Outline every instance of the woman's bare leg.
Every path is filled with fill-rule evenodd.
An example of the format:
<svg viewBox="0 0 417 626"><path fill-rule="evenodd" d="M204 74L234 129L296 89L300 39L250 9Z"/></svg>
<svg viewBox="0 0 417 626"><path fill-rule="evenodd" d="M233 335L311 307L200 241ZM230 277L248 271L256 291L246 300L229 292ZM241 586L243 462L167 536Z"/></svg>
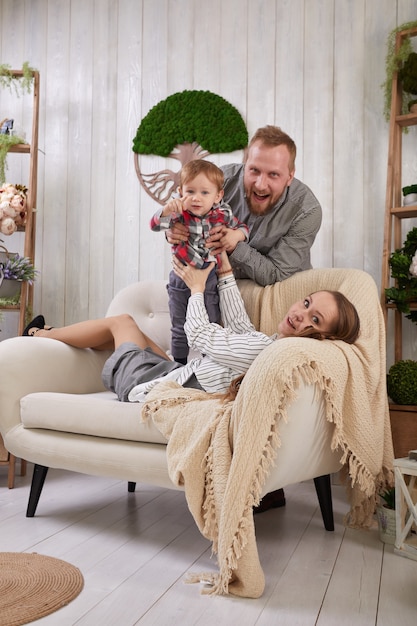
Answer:
<svg viewBox="0 0 417 626"><path fill-rule="evenodd" d="M169 360L166 354L160 347L141 331L132 317L126 313L118 316L104 318L95 320L90 320L59 328L43 329L37 330L34 334L35 337L45 337L52 338L77 348L93 348L99 350L113 350L123 343L128 342L134 343L143 349L149 347L156 353Z"/></svg>

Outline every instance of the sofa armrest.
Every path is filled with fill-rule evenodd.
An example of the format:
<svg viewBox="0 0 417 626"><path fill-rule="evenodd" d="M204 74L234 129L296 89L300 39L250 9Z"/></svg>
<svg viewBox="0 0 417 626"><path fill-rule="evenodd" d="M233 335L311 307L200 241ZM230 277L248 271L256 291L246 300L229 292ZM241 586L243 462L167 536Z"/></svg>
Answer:
<svg viewBox="0 0 417 626"><path fill-rule="evenodd" d="M3 436L13 427L20 423L20 399L27 394L42 391L80 394L85 393L93 393L104 389L101 379L101 373L103 365L110 352L78 349L48 338L40 338L16 337L0 342L0 431Z"/></svg>

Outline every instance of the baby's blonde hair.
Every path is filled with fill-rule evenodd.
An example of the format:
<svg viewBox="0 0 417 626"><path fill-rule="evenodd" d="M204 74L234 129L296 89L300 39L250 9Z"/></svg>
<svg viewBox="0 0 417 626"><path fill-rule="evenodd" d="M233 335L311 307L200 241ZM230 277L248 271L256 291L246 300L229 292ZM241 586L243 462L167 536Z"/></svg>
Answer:
<svg viewBox="0 0 417 626"><path fill-rule="evenodd" d="M217 167L214 163L201 159L197 159L188 162L182 167L180 175L180 187L182 187L202 173L216 186L219 191L224 187L224 175L221 169Z"/></svg>

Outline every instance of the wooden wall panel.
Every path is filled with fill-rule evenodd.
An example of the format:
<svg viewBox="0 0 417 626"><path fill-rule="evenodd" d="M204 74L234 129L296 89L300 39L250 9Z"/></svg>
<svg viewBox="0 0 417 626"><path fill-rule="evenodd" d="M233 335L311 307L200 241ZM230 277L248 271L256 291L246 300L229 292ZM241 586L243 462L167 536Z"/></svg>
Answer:
<svg viewBox="0 0 417 626"><path fill-rule="evenodd" d="M278 63L276 59L276 48L282 39L277 33L277 27L276 4L275 0L265 0L260 4L249 2L248 9L247 52L247 74L246 78L247 88L247 105L248 117L251 121L251 126L247 128L251 136L258 127L268 124L275 124L275 114L276 70ZM237 104L242 114L241 105Z"/></svg>
<svg viewBox="0 0 417 626"><path fill-rule="evenodd" d="M143 5L135 0L125 0L122 4L118 1L118 30L117 49L113 52L117 59L117 81L116 90L117 104L114 122L116 129L116 141L114 158L115 192L113 211L114 248L106 251L113 264L113 289L115 293L123 287L137 280L139 275L139 224L140 186L135 173L132 148L132 141L143 114L142 105L142 86L143 82L142 53ZM99 314L103 315L108 304L102 299Z"/></svg>
<svg viewBox="0 0 417 626"><path fill-rule="evenodd" d="M115 246L114 233L114 208L116 203L115 166L116 161L117 115L118 23L118 4L116 0L103 0L95 3L93 30L92 31L94 44L93 51L91 156L91 186L90 195L82 209L87 211L90 204L90 231L88 235L90 244L87 248L89 253L88 292L88 318L102 316L104 305L111 300L114 287L114 264L113 251Z"/></svg>
<svg viewBox="0 0 417 626"><path fill-rule="evenodd" d="M264 70L265 80L273 81L274 88L273 93L274 102L273 117L267 121L279 126L293 138L297 146L296 177L303 181L304 171L304 152L303 147L304 125L304 108L310 106L305 100L305 73L304 69L305 65L304 39L306 28L310 28L305 22L305 0L284 0L276 4L276 17L274 26L275 48L275 57L274 66L267 64ZM259 116L256 126L263 126L264 120Z"/></svg>
<svg viewBox="0 0 417 626"><path fill-rule="evenodd" d="M312 264L317 267L331 267L333 263L334 240L333 221L333 203L334 131L334 56L335 52L334 33L334 3L330 0L318 0L305 3L304 57L303 128L303 138L299 147L303 155L303 180L313 191L321 203L323 210L323 222L312 251Z"/></svg>
<svg viewBox="0 0 417 626"><path fill-rule="evenodd" d="M41 92L36 263L42 273L35 290L35 312L43 312L54 325L103 315L114 292L137 279L167 278L170 267L170 251L163 235L149 232L149 219L157 206L140 186L134 170L132 141L141 120L154 105L171 94L186 89L209 89L228 99L243 114L250 133L263 124L276 123L294 137L298 148L296 176L309 185L323 205L324 221L312 252L314 266L355 266L370 272L379 285L388 140L388 126L382 116L383 97L380 86L384 78L387 35L395 25L415 18L415 0L183 0L1 0L0 5L0 62L19 68L26 59L41 72ZM29 126L31 98L23 97L16 102L3 90L0 94L0 119L12 109L18 125ZM416 128L407 137L404 181L417 178ZM166 166L177 169L179 165L154 156L143 158L143 171L152 172ZM25 177L25 164L10 155L10 177ZM217 164L242 160L242 151L228 155L212 155ZM410 327L407 350L416 353L415 327Z"/></svg>
<svg viewBox="0 0 417 626"><path fill-rule="evenodd" d="M334 179L333 218L334 246L333 263L335 267L352 267L363 269L364 193L364 169L363 165L364 155L364 134L358 130L364 128L364 83L356 78L364 74L365 54L364 48L366 23L365 18L365 4L360 0L355 0L349 3L335 3L335 27L334 92L333 97L334 105L333 124ZM346 228L349 224L354 224L354 228Z"/></svg>

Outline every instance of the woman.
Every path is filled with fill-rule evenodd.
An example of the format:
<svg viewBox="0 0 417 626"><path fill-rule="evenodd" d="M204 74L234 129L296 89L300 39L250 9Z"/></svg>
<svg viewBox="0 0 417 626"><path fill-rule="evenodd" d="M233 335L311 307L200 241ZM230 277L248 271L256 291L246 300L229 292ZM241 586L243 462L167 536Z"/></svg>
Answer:
<svg viewBox="0 0 417 626"><path fill-rule="evenodd" d="M360 323L355 307L340 292L324 291L315 292L291 306L286 316L278 326L278 332L271 337L256 331L247 314L231 268L227 254L223 251L221 269L218 273L218 284L221 314L224 326L209 322L203 296L207 278L214 265L213 263L203 270L184 265L173 257L173 271L187 284L191 293L184 327L190 347L200 351L203 356L193 359L184 366L169 359L164 351L140 330L131 316L126 314L97 320L86 321L62 328L46 327L43 316L38 316L28 325L23 334L52 338L75 347L114 351L104 365L102 376L104 385L116 393L120 401L142 401L153 386L163 378L175 380L183 386L201 389L211 393L227 391L232 381L246 372L257 355L276 339L294 336L308 336L318 338L339 339L351 344L358 338Z"/></svg>

